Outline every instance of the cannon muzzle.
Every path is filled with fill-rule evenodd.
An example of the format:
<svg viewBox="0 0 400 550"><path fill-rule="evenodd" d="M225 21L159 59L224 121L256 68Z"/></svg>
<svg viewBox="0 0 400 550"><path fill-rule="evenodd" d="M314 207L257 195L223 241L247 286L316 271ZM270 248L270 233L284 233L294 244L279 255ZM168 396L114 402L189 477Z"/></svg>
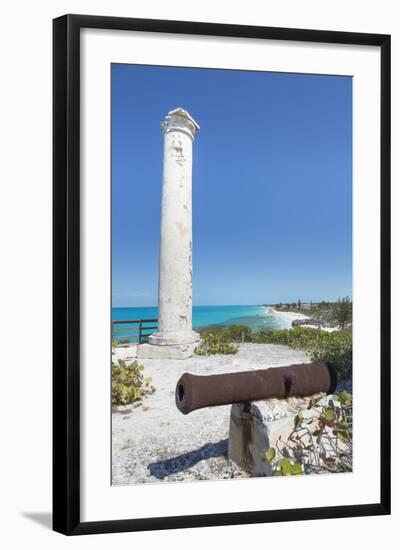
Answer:
<svg viewBox="0 0 400 550"><path fill-rule="evenodd" d="M224 405L273 398L287 398L291 396L297 396L302 397L312 395L319 392L334 393L337 382L337 375L335 366L328 362L319 361L314 363L304 364L298 364L289 366L233 373L213 375L195 375L184 373L177 383L175 395L177 408L184 414L206 407Z"/></svg>

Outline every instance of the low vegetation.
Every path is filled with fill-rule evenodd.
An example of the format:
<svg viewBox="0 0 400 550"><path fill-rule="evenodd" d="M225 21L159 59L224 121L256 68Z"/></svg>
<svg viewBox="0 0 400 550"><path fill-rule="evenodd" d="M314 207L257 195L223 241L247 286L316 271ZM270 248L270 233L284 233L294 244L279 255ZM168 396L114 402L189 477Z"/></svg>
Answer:
<svg viewBox="0 0 400 550"><path fill-rule="evenodd" d="M352 334L351 330L345 330L333 332L328 332L316 329L305 327L295 327L292 329L274 330L255 333L254 341L261 343L269 343L286 345L294 349L302 349L308 352L311 361L323 360L333 362L337 368L339 381L347 379L351 376L352 366Z"/></svg>
<svg viewBox="0 0 400 550"><path fill-rule="evenodd" d="M211 334L218 337L222 341L234 343L247 342L252 342L255 334L249 327L245 325L233 324L234 325L224 326L217 325L215 326L209 326L204 328L196 329L199 333L202 339L204 340Z"/></svg>
<svg viewBox="0 0 400 550"><path fill-rule="evenodd" d="M333 313L333 318L338 324L341 328L343 330L347 324L351 323L352 319L352 303L348 297L340 299L334 304Z"/></svg>
<svg viewBox="0 0 400 550"><path fill-rule="evenodd" d="M279 439L276 446L268 448L263 459L272 466L273 475L280 476L332 472L347 472L352 471L352 395L344 391L331 397L327 405L319 404L319 398L310 403L311 413L306 419L299 415L295 416L292 431L286 440Z"/></svg>
<svg viewBox="0 0 400 550"><path fill-rule="evenodd" d="M232 342L227 332L222 329L211 329L206 332L202 334L202 343L196 348L195 353L198 355L227 354L234 354L238 352L238 346Z"/></svg>
<svg viewBox="0 0 400 550"><path fill-rule="evenodd" d="M311 361L323 360L333 362L337 368L339 381L346 380L351 377L352 367L352 333L350 329L330 332L312 328L298 326L291 329L287 329L264 331L252 331L249 327L242 325L233 325L226 327L208 327L199 331L203 340L203 345L195 351L200 355L207 355L219 353L237 353L238 349L237 342L244 342L282 344L294 349L301 349L307 351Z"/></svg>
<svg viewBox="0 0 400 550"><path fill-rule="evenodd" d="M144 377L143 372L143 366L137 363L136 361L128 365L125 361L119 358L118 363L112 363L112 405L127 405L137 400L139 400L145 395L150 394L155 392L155 388L151 384L152 380L151 377Z"/></svg>

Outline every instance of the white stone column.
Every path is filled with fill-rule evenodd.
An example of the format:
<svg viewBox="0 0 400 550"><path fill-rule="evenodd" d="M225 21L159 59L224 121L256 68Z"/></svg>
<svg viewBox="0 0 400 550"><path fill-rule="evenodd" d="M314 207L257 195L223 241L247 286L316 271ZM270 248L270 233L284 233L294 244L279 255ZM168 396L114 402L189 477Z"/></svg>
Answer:
<svg viewBox="0 0 400 550"><path fill-rule="evenodd" d="M192 148L195 134L200 128L186 110L178 108L169 112L162 124L164 135L164 150L161 217L159 279L158 298L158 331L149 337L149 344L138 346L138 357L154 357L185 358L191 356L200 336L192 330Z"/></svg>

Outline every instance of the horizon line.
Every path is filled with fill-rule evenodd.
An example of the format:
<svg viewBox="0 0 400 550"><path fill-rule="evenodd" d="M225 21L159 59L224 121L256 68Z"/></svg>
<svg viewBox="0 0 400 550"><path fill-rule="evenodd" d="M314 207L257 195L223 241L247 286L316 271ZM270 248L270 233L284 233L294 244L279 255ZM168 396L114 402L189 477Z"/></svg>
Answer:
<svg viewBox="0 0 400 550"><path fill-rule="evenodd" d="M298 300L290 301L284 301L265 303L260 303L232 304L193 304L192 307L243 307L250 306L254 307L271 306L280 304L284 305L288 304L290 305L294 304L298 305ZM325 300L316 300L306 301L300 300L301 304L319 304L323 302L328 303L335 303L340 298L349 298L352 302L352 297L347 295L346 296L340 297L335 300L323 299ZM157 308L159 305L124 305L122 306L112 305L111 308Z"/></svg>

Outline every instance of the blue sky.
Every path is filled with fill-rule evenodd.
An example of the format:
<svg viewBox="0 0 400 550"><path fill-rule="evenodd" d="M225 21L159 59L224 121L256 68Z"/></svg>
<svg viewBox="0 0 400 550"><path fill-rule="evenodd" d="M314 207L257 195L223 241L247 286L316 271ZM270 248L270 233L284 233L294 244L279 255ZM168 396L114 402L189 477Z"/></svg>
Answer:
<svg viewBox="0 0 400 550"><path fill-rule="evenodd" d="M161 195L163 139L160 123L169 111L179 106L189 111L202 128L195 138L193 156L193 305L241 305L294 301L299 298L303 301L333 300L352 293L352 77L122 65L112 65L112 280L113 306L152 306L157 304L160 200Z"/></svg>

